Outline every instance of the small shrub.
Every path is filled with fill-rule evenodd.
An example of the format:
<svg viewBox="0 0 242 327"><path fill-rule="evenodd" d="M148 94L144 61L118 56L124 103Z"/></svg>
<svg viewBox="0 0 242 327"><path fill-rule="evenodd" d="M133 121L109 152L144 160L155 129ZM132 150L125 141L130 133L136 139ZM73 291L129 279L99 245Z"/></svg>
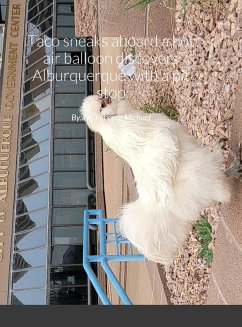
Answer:
<svg viewBox="0 0 242 327"><path fill-rule="evenodd" d="M213 239L212 234L212 227L207 218L207 217L202 216L198 222L195 226L195 229L197 233L198 237L198 239L201 245L199 249L199 255L210 265L213 259L213 252L211 248L210 249L210 245Z"/></svg>
<svg viewBox="0 0 242 327"><path fill-rule="evenodd" d="M179 112L173 107L162 107L156 108L147 103L143 106L142 110L147 113L160 113L160 112L165 114L170 118L177 121L179 118Z"/></svg>

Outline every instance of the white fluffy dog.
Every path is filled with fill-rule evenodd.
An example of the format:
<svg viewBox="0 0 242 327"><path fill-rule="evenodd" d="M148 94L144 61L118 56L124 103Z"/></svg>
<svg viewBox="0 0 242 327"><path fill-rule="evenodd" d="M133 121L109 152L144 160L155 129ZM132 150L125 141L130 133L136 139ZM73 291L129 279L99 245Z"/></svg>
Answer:
<svg viewBox="0 0 242 327"><path fill-rule="evenodd" d="M148 259L164 264L170 263L174 258L178 250L182 245L192 224L197 220L204 209L217 202L227 203L230 198L230 192L228 180L221 169L222 157L219 149L212 151L208 148L199 145L194 137L188 135L180 123L173 121L163 114L147 114L132 108L130 104L125 101L115 102L108 96L98 96L94 95L86 98L83 103L81 112L90 129L101 134L105 143L131 166L137 186L138 198L135 202L127 204L122 208L120 215L120 224L122 232Z"/></svg>

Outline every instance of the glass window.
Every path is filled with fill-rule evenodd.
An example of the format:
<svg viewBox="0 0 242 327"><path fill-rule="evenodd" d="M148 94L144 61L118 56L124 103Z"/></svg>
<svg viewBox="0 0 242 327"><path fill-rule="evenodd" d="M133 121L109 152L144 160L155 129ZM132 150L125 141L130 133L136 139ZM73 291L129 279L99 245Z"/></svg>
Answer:
<svg viewBox="0 0 242 327"><path fill-rule="evenodd" d="M67 123L65 124L55 124L54 133L55 137L58 138L85 138L86 136L86 127L85 123L79 123L75 124L73 123L67 124Z"/></svg>
<svg viewBox="0 0 242 327"><path fill-rule="evenodd" d="M76 244L81 244L82 242L82 235L83 233L82 226L74 226L72 227L53 227L52 230L52 244L55 245Z"/></svg>
<svg viewBox="0 0 242 327"><path fill-rule="evenodd" d="M78 264L82 264L83 249L83 245L68 245L64 246L52 246L51 251L51 265L53 266L66 265Z"/></svg>
<svg viewBox="0 0 242 327"><path fill-rule="evenodd" d="M53 24L53 20L52 16L42 22L39 26L36 26L32 24L29 25L29 28L33 28L29 31L29 34L33 35L36 39L40 37L40 36L51 28Z"/></svg>
<svg viewBox="0 0 242 327"><path fill-rule="evenodd" d="M85 66L74 66L69 64L69 61L71 61L71 57L67 57L66 59L68 62L68 64L64 66L57 66L56 68L56 72L58 79L59 79L64 76L67 78L65 79L70 79L71 76L69 75L74 74L78 74L78 79L80 73L80 79L84 79L85 70Z"/></svg>
<svg viewBox="0 0 242 327"><path fill-rule="evenodd" d="M45 83L45 76L46 72L45 71L39 72L40 71L36 72L36 76L31 78L31 79L26 82L25 81L24 88L24 93L26 93L40 86Z"/></svg>
<svg viewBox="0 0 242 327"><path fill-rule="evenodd" d="M47 261L47 248L41 248L39 249L23 251L19 253L14 253L13 262L13 270L25 269L33 267L36 267L45 266Z"/></svg>
<svg viewBox="0 0 242 327"><path fill-rule="evenodd" d="M54 170L57 171L86 171L86 156L84 155L55 155L54 158Z"/></svg>
<svg viewBox="0 0 242 327"><path fill-rule="evenodd" d="M45 140L47 141L42 142L31 148L20 153L20 165L23 165L34 160L36 160L49 154L50 148L50 140Z"/></svg>
<svg viewBox="0 0 242 327"><path fill-rule="evenodd" d="M28 106L27 108L23 109L22 114L22 121L28 120L33 117L38 116L44 111L51 108L51 96L49 96L49 95L45 97Z"/></svg>
<svg viewBox="0 0 242 327"><path fill-rule="evenodd" d="M83 208L79 207L81 208L53 208L52 215L52 225L73 225L82 225L83 223L84 210L87 208Z"/></svg>
<svg viewBox="0 0 242 327"><path fill-rule="evenodd" d="M75 26L74 15L57 15L57 26L74 26L74 24Z"/></svg>
<svg viewBox="0 0 242 327"><path fill-rule="evenodd" d="M16 291L12 293L11 302L12 305L45 305L46 303L46 290L44 289L40 289L38 290L30 290L20 291Z"/></svg>
<svg viewBox="0 0 242 327"><path fill-rule="evenodd" d="M86 62L86 53L82 51L81 50L81 53L79 48L72 52L68 52L69 48L65 49L65 52L56 52L56 59L55 63L59 65L69 65L67 66L62 66L59 70L57 65L56 69L57 67L57 74L59 75L62 69L63 70L71 73L75 71L71 70L74 68L73 65L77 66L78 65L84 65ZM80 77L84 79L84 74L86 70L86 66L78 66L77 70L76 70L80 75Z"/></svg>
<svg viewBox="0 0 242 327"><path fill-rule="evenodd" d="M73 123L77 122L77 119L80 119L81 115L79 108L55 108L55 122L73 122Z"/></svg>
<svg viewBox="0 0 242 327"><path fill-rule="evenodd" d="M35 145L47 139L50 135L50 126L49 124L42 127L23 137L22 136L21 143L21 151L25 149Z"/></svg>
<svg viewBox="0 0 242 327"><path fill-rule="evenodd" d="M87 205L89 201L89 197L91 194L92 193L88 190L56 190L54 191L53 192L53 201L55 206L70 205L83 206L87 206Z"/></svg>
<svg viewBox="0 0 242 327"><path fill-rule="evenodd" d="M84 94L86 89L86 82L82 81L76 80L72 77L73 80L66 80L56 81L55 84L55 91L58 92L74 92L79 93L77 92ZM78 76L77 79L79 78Z"/></svg>
<svg viewBox="0 0 242 327"><path fill-rule="evenodd" d="M29 0L29 3L28 10L31 11L29 10L38 4L39 6L40 2L44 1L42 0Z"/></svg>
<svg viewBox="0 0 242 327"><path fill-rule="evenodd" d="M53 183L53 187L56 188L85 188L87 187L86 178L86 172L58 172L54 173Z"/></svg>
<svg viewBox="0 0 242 327"><path fill-rule="evenodd" d="M42 64L47 57L46 56L46 55L50 56L52 52L53 49L51 44L49 41L46 46L42 46L38 48L39 49L29 55L25 60L25 68L28 69L30 65L37 64L38 62L42 62ZM32 76L36 73L34 72ZM46 68L45 66L44 69Z"/></svg>
<svg viewBox="0 0 242 327"><path fill-rule="evenodd" d="M47 230L46 228L42 228L42 229L30 231L26 233L16 235L15 238L15 251L20 251L38 247L44 247L47 243Z"/></svg>
<svg viewBox="0 0 242 327"><path fill-rule="evenodd" d="M35 228L43 227L47 225L48 217L48 208L45 209L26 214L22 216L16 218L15 229L15 231L16 233Z"/></svg>
<svg viewBox="0 0 242 327"><path fill-rule="evenodd" d="M88 304L88 300L87 287L74 287L70 288L55 288L51 290L50 295L50 304L53 305L86 305Z"/></svg>
<svg viewBox="0 0 242 327"><path fill-rule="evenodd" d="M57 52L62 51L78 51L78 52L82 51L86 51L87 47L86 45L86 41L85 39L81 39L77 38L67 39L65 36L65 39L61 40L59 40L59 42L57 45L56 50Z"/></svg>
<svg viewBox="0 0 242 327"><path fill-rule="evenodd" d="M51 5L37 15L27 23L27 27L28 33L30 33L32 29L41 24L49 17L52 15L53 11L53 6Z"/></svg>
<svg viewBox="0 0 242 327"><path fill-rule="evenodd" d="M39 37L39 33L38 32L36 36L35 33L31 34L33 33L27 35L27 41L25 49L26 56L30 55L30 53L35 51L37 52L43 44L44 42L44 46L50 46L52 38L52 27ZM40 40L42 39L43 41Z"/></svg>
<svg viewBox="0 0 242 327"><path fill-rule="evenodd" d="M28 178L36 176L48 171L49 169L49 158L48 156L43 158L28 164L29 165L24 166L20 168L19 179L19 180L23 180ZM48 184L47 185L48 187Z"/></svg>
<svg viewBox="0 0 242 327"><path fill-rule="evenodd" d="M50 4L48 2L46 5L46 1L38 0L40 1L35 1L35 4L31 6L29 4L29 8L28 19L29 20L39 13L41 11L48 5ZM31 10L29 9L34 8ZM38 4L37 6L35 5Z"/></svg>
<svg viewBox="0 0 242 327"><path fill-rule="evenodd" d="M61 26L57 27L57 38L75 38L75 28L73 27L59 27Z"/></svg>
<svg viewBox="0 0 242 327"><path fill-rule="evenodd" d="M50 94L51 92L50 83L48 82L46 83L40 87L36 89L24 96L23 103L24 106L26 106L32 102L33 102L37 101L46 96Z"/></svg>
<svg viewBox="0 0 242 327"><path fill-rule="evenodd" d="M44 192L42 192L29 196L17 201L17 213L15 214L20 215L26 213L24 212L29 212L45 208L46 207L48 207L48 192L46 191Z"/></svg>
<svg viewBox="0 0 242 327"><path fill-rule="evenodd" d="M47 278L46 269L44 268L35 268L37 269L24 270L26 271L13 272L12 276L13 280L12 279L13 285L13 290L17 290L35 288L43 288L46 286Z"/></svg>
<svg viewBox="0 0 242 327"><path fill-rule="evenodd" d="M37 24L39 20L40 22L40 18L47 17L49 16L50 8L52 8L51 2L47 4L44 0L43 2L41 2L35 7L29 11L28 17L28 21L29 21L34 17L37 15L36 21L34 20L31 21L35 21ZM39 19L38 21L38 17L40 17Z"/></svg>
<svg viewBox="0 0 242 327"><path fill-rule="evenodd" d="M56 94L55 97L55 106L60 107L80 107L85 97L85 95L83 94Z"/></svg>
<svg viewBox="0 0 242 327"><path fill-rule="evenodd" d="M84 139L58 139L54 140L54 150L55 154L85 154L86 152L86 140Z"/></svg>
<svg viewBox="0 0 242 327"><path fill-rule="evenodd" d="M47 110L45 111L39 115L36 116L28 121L24 122L21 127L21 132L22 136L31 132L49 123L50 123L50 112L51 111Z"/></svg>
<svg viewBox="0 0 242 327"><path fill-rule="evenodd" d="M72 14L74 13L74 4L57 4L57 13Z"/></svg>
<svg viewBox="0 0 242 327"><path fill-rule="evenodd" d="M83 285L87 285L87 276L83 267L81 266L67 266L63 267L51 268L51 273L50 277L51 281L51 288L57 286L61 287L64 286Z"/></svg>
<svg viewBox="0 0 242 327"><path fill-rule="evenodd" d="M30 79L27 86L25 82L25 90L23 91L27 92L31 90L31 88L34 88L41 84L45 81L47 73L51 73L52 67L47 60L47 57L43 57L42 59L35 64L25 70L25 80L26 80ZM44 72L44 73L41 72L45 71ZM39 76L40 74L41 76L41 77Z"/></svg>
<svg viewBox="0 0 242 327"><path fill-rule="evenodd" d="M44 174L39 176L28 180L19 184L18 187L18 197L22 197L27 196L34 193L35 192L39 192L48 189L49 185L49 174Z"/></svg>

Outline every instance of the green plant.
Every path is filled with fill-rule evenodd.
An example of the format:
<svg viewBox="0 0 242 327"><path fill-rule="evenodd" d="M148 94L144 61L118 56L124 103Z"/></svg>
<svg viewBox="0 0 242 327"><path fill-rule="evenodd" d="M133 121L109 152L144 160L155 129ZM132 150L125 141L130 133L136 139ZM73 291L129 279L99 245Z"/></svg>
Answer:
<svg viewBox="0 0 242 327"><path fill-rule="evenodd" d="M201 245L199 249L199 255L210 265L213 259L213 252L211 248L210 249L210 245L213 239L212 234L212 227L208 220L206 216L201 216L200 220L198 222L195 226L195 229L197 233L198 237L198 239Z"/></svg>
<svg viewBox="0 0 242 327"><path fill-rule="evenodd" d="M121 0L121 3L125 5L126 9L130 9L138 7L146 6L157 0L139 0L136 2L133 1L135 0Z"/></svg>
<svg viewBox="0 0 242 327"><path fill-rule="evenodd" d="M135 0L121 0L121 4L125 5L125 6L127 10L139 7L144 7L149 5L153 3L153 2L157 2L159 1L159 3L163 4L163 6L171 11L171 10L175 10L175 7L173 8L168 5L169 0L138 0L135 2L134 3ZM206 0L181 0L180 6L181 14L183 18L184 19L186 15L188 6L193 3L197 3L202 5L202 4L206 2ZM226 2L226 0L213 0L215 4L220 4L224 5L224 2Z"/></svg>
<svg viewBox="0 0 242 327"><path fill-rule="evenodd" d="M136 56L136 51L135 47L132 47L132 48L130 52L132 56L133 60L135 60Z"/></svg>
<svg viewBox="0 0 242 327"><path fill-rule="evenodd" d="M175 108L171 106L172 107L162 107L156 108L147 103L143 106L142 110L147 113L156 113L161 112L165 114L170 118L177 121L179 118L179 113Z"/></svg>

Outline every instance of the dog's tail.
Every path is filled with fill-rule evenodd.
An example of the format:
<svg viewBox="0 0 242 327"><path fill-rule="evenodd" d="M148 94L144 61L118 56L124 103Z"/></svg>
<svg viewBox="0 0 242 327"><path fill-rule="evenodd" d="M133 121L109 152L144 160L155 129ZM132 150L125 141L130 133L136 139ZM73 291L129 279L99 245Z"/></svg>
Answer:
<svg viewBox="0 0 242 327"><path fill-rule="evenodd" d="M168 211L164 211L164 206L158 204L146 203L138 199L138 200L123 207L120 216L120 228L123 235L128 238L135 247L150 260L163 264L168 264L172 262L181 246L185 240L191 226L191 222L187 221L183 221L177 217L172 213Z"/></svg>

